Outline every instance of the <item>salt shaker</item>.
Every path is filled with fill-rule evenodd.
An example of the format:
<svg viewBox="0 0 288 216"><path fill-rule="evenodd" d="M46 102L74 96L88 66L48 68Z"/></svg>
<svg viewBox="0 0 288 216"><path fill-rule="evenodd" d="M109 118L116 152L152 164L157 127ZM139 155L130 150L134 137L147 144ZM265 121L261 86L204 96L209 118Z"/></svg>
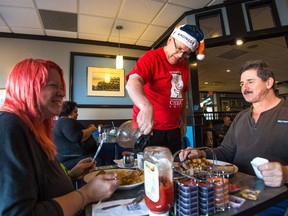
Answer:
<svg viewBox="0 0 288 216"><path fill-rule="evenodd" d="M123 160L122 158L123 162L123 166L129 168L133 167L134 165L135 158L134 157L134 153L132 152L123 152L122 154L123 156Z"/></svg>

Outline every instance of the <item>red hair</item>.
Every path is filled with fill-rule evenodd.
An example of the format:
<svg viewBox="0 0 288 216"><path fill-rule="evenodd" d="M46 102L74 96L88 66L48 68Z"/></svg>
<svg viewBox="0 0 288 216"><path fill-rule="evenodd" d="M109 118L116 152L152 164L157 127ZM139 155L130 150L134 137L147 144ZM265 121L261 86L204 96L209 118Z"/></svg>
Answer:
<svg viewBox="0 0 288 216"><path fill-rule="evenodd" d="M52 160L56 157L56 147L52 140L52 129L55 119L53 118L43 120L42 117L40 101L40 92L46 84L48 77L49 69L53 68L58 71L62 82L65 94L66 96L66 89L63 71L57 64L49 60L35 59L26 59L16 64L12 70L7 80L6 87L6 96L1 110L12 112L18 115L29 127L49 159Z"/></svg>

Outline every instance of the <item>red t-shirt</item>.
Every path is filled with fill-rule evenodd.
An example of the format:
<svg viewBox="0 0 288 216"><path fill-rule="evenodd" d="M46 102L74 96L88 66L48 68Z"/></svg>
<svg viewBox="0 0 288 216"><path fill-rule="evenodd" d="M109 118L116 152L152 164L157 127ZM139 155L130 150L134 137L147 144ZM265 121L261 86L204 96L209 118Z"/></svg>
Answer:
<svg viewBox="0 0 288 216"><path fill-rule="evenodd" d="M144 90L147 97L154 107L154 129L161 130L171 130L179 127L179 121L185 96L184 92L188 90L189 72L187 63L184 60L177 64L171 65L168 61L164 52L164 48L162 47L155 50L151 50L143 54L134 67L126 76L126 80L128 80L131 74L138 74L143 79L144 85ZM136 119L139 109L135 104L133 110L133 119Z"/></svg>

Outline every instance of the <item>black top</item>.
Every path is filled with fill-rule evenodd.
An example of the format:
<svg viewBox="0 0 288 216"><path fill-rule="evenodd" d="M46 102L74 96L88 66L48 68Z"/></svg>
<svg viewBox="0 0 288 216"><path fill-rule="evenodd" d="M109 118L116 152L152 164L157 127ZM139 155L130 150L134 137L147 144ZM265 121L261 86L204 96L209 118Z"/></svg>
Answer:
<svg viewBox="0 0 288 216"><path fill-rule="evenodd" d="M63 163L67 169L72 169L80 160L89 156L92 158L97 148L97 143L91 135L89 140L95 147L86 152L85 147L85 143L81 141L83 134L82 130L86 128L78 121L67 117L62 117L57 120L55 127L53 129L54 141L57 146L57 159Z"/></svg>
<svg viewBox="0 0 288 216"><path fill-rule="evenodd" d="M27 126L17 115L6 112L0 112L0 156L1 160L0 173L0 183L1 187L0 194L0 215L63 215L62 209L58 203L51 199L68 193L74 190L71 180L65 173L57 160L49 161L46 155L35 138L31 131Z"/></svg>

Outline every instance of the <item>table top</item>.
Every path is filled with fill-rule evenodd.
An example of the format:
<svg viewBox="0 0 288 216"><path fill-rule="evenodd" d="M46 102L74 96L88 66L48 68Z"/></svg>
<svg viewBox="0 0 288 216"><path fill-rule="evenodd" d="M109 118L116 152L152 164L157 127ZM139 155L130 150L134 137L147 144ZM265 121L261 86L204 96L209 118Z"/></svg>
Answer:
<svg viewBox="0 0 288 216"><path fill-rule="evenodd" d="M261 191L257 200L255 201L246 199L243 205L239 208L231 208L224 212L219 212L215 215L226 215L224 216L233 215L252 215L259 212L264 210L265 208L270 207L284 199L288 197L288 191L285 185L280 187L274 188L265 186L263 181L255 176L248 175L240 172L238 172L230 178L230 182L236 183L242 187L242 189L246 189L246 188L259 190ZM237 196L237 194L232 194Z"/></svg>
<svg viewBox="0 0 288 216"><path fill-rule="evenodd" d="M274 188L265 186L263 180L257 178L257 177L249 175L239 172L230 177L230 182L240 185L244 189L248 188L251 189L256 189L261 191L257 200L248 200L247 198L243 205L239 208L231 208L223 212L218 212L213 215L222 216L242 215L244 216L248 215L252 215L261 211L268 207L272 206L276 203L288 197L288 191L285 185L280 187ZM109 200L113 200L133 198L137 197L138 193L142 190L144 190L144 185L141 185L133 189L129 190L129 193L126 191L117 190L111 197ZM92 205L86 206L86 216L90 216L92 215L91 211ZM237 194L232 194L237 196Z"/></svg>

